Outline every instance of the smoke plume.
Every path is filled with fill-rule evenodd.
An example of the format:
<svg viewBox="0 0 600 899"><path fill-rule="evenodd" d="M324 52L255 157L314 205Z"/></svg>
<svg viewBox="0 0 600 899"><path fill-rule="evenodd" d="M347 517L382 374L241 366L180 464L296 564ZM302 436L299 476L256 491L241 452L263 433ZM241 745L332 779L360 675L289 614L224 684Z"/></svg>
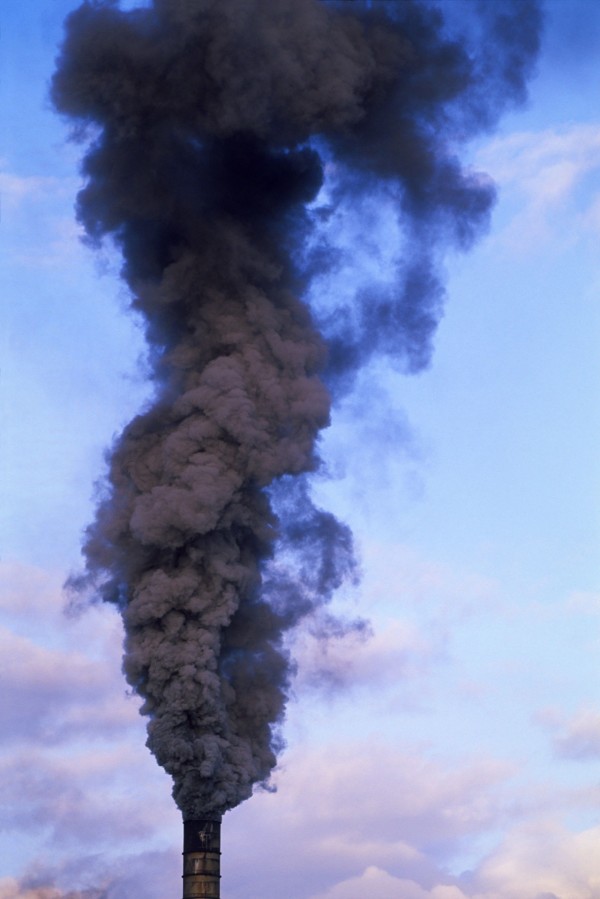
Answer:
<svg viewBox="0 0 600 899"><path fill-rule="evenodd" d="M144 317L155 389L154 402L127 426L112 448L108 478L85 543L86 572L70 583L120 607L126 628L124 670L129 684L143 697L150 749L174 780L174 797L187 818L220 813L249 797L254 784L267 782L276 760L279 731L293 669L285 637L300 621L311 618L355 568L348 528L312 504L307 477L319 467L316 439L329 422L331 399L351 385L353 374L376 353L388 354L409 372L426 366L444 295L436 265L442 247L467 248L487 223L495 191L487 179L462 167L457 155L462 143L492 126L506 107L522 99L537 49L540 15L534 1L455 4L469 27L457 37L441 5L424 2L321 2L313 0L153 0L142 8L122 10L116 0L88 0L70 15L52 86L54 107L74 123L77 138L89 140L76 212L92 245L110 236L120 249L133 309ZM312 275L335 263L335 249L318 228L334 208L378 192L394 203L410 248L397 263L393 284L334 298L326 312L312 312L306 300Z"/></svg>

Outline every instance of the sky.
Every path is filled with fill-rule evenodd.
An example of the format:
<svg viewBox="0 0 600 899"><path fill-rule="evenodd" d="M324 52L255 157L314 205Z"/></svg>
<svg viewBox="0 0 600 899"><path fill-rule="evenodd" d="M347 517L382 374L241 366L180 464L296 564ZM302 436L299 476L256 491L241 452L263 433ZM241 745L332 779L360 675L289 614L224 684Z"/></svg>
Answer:
<svg viewBox="0 0 600 899"><path fill-rule="evenodd" d="M600 9L590 0L549 0L541 56L527 102L469 148L471 165L493 177L499 192L489 232L466 254L445 257L447 300L430 368L412 377L374 361L340 405L321 443L325 469L314 485L315 498L353 528L361 564L362 579L335 598L340 614L368 618L370 629L323 644L306 632L297 637L298 672L284 730L286 745L274 778L276 792L259 791L223 821L223 899L565 899L600 899L600 470L600 357ZM168 779L145 748L145 724L120 671L122 627L112 607L65 608L64 581L80 564L81 534L94 513L94 485L105 471L104 450L149 395L140 324L130 317L115 251L93 252L82 244L73 209L81 150L50 106L47 89L70 0L34 0L2 9L0 190L1 404L0 466L0 899L118 899L175 895L180 883L181 824ZM384 218L376 227L384 255L388 235ZM368 271L368 247L353 263Z"/></svg>

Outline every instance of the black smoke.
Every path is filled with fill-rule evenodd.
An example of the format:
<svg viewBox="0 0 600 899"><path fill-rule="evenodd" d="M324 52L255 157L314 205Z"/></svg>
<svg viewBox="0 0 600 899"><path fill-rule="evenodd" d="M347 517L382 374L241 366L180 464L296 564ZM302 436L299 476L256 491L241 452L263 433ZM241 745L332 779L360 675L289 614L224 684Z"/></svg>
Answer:
<svg viewBox="0 0 600 899"><path fill-rule="evenodd" d="M82 165L85 184L77 199L77 215L93 245L110 236L120 249L132 306L144 318L156 391L154 402L128 425L112 449L108 479L85 543L86 572L70 584L120 606L126 629L124 669L148 716L148 745L174 780L174 796L186 817L221 813L250 796L254 784L267 781L274 764L293 665L284 644L287 632L322 607L341 583L356 573L348 528L312 504L306 478L319 467L318 432L329 424L331 397L348 387L356 370L376 354L389 354L411 372L426 366L444 295L436 263L443 247L468 248L487 223L495 192L488 179L463 167L458 156L465 141L493 126L506 106L522 100L538 45L540 15L535 0L448 5L410 0L330 3L314 0L155 0L143 8L123 10L115 0L88 0L70 15L52 86L52 102L90 143ZM398 261L394 284L338 297L333 310L317 319L305 301L312 275L335 261L334 247L313 236L332 209L379 191L394 203L407 237L408 252ZM325 186L328 209L318 200Z"/></svg>

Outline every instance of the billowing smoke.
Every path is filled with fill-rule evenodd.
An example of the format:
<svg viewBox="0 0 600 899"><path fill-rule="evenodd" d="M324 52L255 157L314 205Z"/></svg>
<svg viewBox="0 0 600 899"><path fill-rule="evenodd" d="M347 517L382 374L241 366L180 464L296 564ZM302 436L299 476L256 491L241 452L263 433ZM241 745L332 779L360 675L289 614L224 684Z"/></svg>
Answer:
<svg viewBox="0 0 600 899"><path fill-rule="evenodd" d="M316 0L154 0L142 8L121 10L116 0L88 0L70 15L52 87L53 103L89 142L76 212L93 244L109 235L121 250L132 306L144 319L155 389L155 401L129 424L113 446L107 482L85 542L86 572L71 583L120 606L126 629L124 669L128 681L144 700L149 747L174 780L174 797L187 818L221 813L250 796L254 784L267 782L276 760L278 736L293 670L285 638L300 621L312 618L341 583L355 572L351 535L334 517L312 505L308 478L320 465L315 441L329 422L331 398L351 385L353 373L376 353L390 354L409 372L426 366L443 296L435 262L443 246L467 247L486 224L495 192L487 179L462 167L456 155L462 142L491 127L506 106L520 100L537 50L540 16L534 1L449 4L449 13L469 26L459 39L438 5L410 0L329 3ZM318 228L336 206L378 191L393 202L407 235L407 249L396 267L394 285L337 297L316 315L306 303L311 277L333 263L336 254Z"/></svg>

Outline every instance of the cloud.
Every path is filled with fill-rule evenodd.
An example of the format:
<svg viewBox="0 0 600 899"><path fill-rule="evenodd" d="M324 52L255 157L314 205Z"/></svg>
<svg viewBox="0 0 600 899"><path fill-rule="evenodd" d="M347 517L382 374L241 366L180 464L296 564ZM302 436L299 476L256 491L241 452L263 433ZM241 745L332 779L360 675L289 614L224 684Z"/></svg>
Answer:
<svg viewBox="0 0 600 899"><path fill-rule="evenodd" d="M356 735L321 746L297 745L286 753L275 779L277 794L260 794L224 818L223 886L228 899L350 899L363 894L375 899L596 899L593 889L599 873L594 851L597 831L573 834L542 816L590 807L580 791L513 784L516 769L504 761L476 754L449 762L429 748L365 732L361 704L356 702ZM108 610L93 608L79 618L64 618L57 580L34 569L4 565L4 592L0 591L0 658L11 659L0 707L4 751L0 756L0 831L12 830L17 845L33 839L38 863L23 876L0 880L0 899L127 899L141 892L150 899L164 899L180 880L179 817L169 796L170 782L143 747L144 728L124 694L119 668L121 634ZM305 677L326 671L347 681L356 691L391 689L395 678L418 677L435 658L436 638L428 642L418 628L401 621L376 630L370 641L353 634L324 648L304 647ZM583 758L597 732L599 715L589 710L568 718L549 712L544 720L564 754ZM443 615L444 571L414 564L409 586L416 602L421 591L431 595L431 615ZM447 873L460 857L476 858L477 846L488 845L504 828L511 828L501 843L464 877ZM489 585L472 582L471 594L495 592ZM178 845L157 860L167 838ZM28 711L25 723L12 716L16 708ZM453 588L458 592L465 579L458 576ZM4 731L19 732L11 743ZM6 712L6 696L15 706ZM129 709L122 720L118 709Z"/></svg>
<svg viewBox="0 0 600 899"><path fill-rule="evenodd" d="M138 711L139 703L127 695L120 668L121 627L116 615L111 615L108 609L92 608L87 616L69 617L64 613L65 597L53 577L34 568L5 563L0 566L0 617L5 623L0 625L0 676L2 680L2 692L0 696L0 750L16 743L48 746L83 737L105 741L122 735L132 728L140 728Z"/></svg>
<svg viewBox="0 0 600 899"><path fill-rule="evenodd" d="M0 826L5 829L39 835L44 844L74 851L74 847L114 848L122 841L147 839L161 824L148 814L143 799L152 796L168 802L168 783L150 759L144 765L144 756L136 751L121 747L105 751L92 751L89 747L78 753L70 746L69 751L55 759L43 751L30 750L0 759Z"/></svg>
<svg viewBox="0 0 600 899"><path fill-rule="evenodd" d="M0 169L0 193L4 206L11 210L20 207L27 201L34 200L46 199L60 195L66 198L72 193L73 185L73 179L62 180L55 177L43 176L21 176L9 171Z"/></svg>
<svg viewBox="0 0 600 899"><path fill-rule="evenodd" d="M389 609L391 617L396 617L400 600L404 609L416 612L420 621L426 625L429 639L444 640L450 627L479 615L492 611L503 612L504 600L498 581L475 571L434 561L404 543L364 540L363 552L367 574L363 588L362 604L369 613Z"/></svg>
<svg viewBox="0 0 600 899"><path fill-rule="evenodd" d="M5 628L0 627L0 676L2 680L2 694L0 698L0 747L19 741L40 741L46 744L59 742L69 735L91 733L94 737L111 735L137 723L139 703L126 697L124 686L116 692L113 672L100 662L92 661L80 653L51 650L37 645L31 641L15 635Z"/></svg>
<svg viewBox="0 0 600 899"><path fill-rule="evenodd" d="M13 561L3 560L0 564L0 614L9 615L30 621L33 615L37 616L41 615L47 619L61 612L65 604L60 588L60 580L45 570Z"/></svg>
<svg viewBox="0 0 600 899"><path fill-rule="evenodd" d="M494 612L503 617L509 614L498 582L475 572L433 562L403 544L368 541L364 548L367 573L361 585L360 609L368 615L369 625L324 637L319 631L301 633L294 641L292 649L298 668L295 686L297 693L309 699L311 692L349 702L368 702L372 720L376 711L385 715L430 708L441 676L447 685L450 679L460 676L454 688L470 698L486 696L490 683L467 678L454 657L454 644L463 624ZM347 612L352 600L339 608Z"/></svg>
<svg viewBox="0 0 600 899"><path fill-rule="evenodd" d="M424 675L430 666L443 652L442 648L432 639L410 622L396 620L384 625L379 625L374 632L369 629L355 630L327 639L320 639L309 634L303 635L295 645L294 656L298 664L299 672L297 680L299 689L303 691L307 686L325 690L363 687L379 690L386 687L398 688L404 686L406 681Z"/></svg>
<svg viewBox="0 0 600 899"><path fill-rule="evenodd" d="M5 563L0 568L0 653L1 692L0 697L0 837L9 847L11 862L27 849L22 840L36 839L36 853L43 853L51 847L54 858L100 849L110 855L117 848L147 841L179 818L170 800L170 782L145 749L145 723L138 714L139 699L128 696L120 669L122 630L117 617L107 607L95 607L76 617L63 614L65 600L54 576L26 566ZM2 888L28 897L29 881L21 883L4 882ZM53 898L54 880L47 878L35 884ZM150 796L158 814L148 814L147 802ZM47 897L43 891L32 896Z"/></svg>
<svg viewBox="0 0 600 899"><path fill-rule="evenodd" d="M598 853L598 846L600 839L600 827L595 827L576 833L571 833L555 821L541 820L524 824L512 830L498 849L485 860L473 877L471 891L467 894L475 899L556 899L597 899L600 895L600 857Z"/></svg>
<svg viewBox="0 0 600 899"><path fill-rule="evenodd" d="M367 868L361 876L348 879L338 884L327 891L311 897L311 899L355 899L359 896L364 896L370 899L430 899L466 899L465 894L455 886L449 885L434 886L432 890L425 889L413 881L395 877L376 867L372 866Z"/></svg>
<svg viewBox="0 0 600 899"><path fill-rule="evenodd" d="M7 169L0 164L0 193L2 225L7 236L5 261L12 264L32 266L36 268L64 265L68 262L72 263L82 254L78 238L84 231L74 220L72 212L72 199L78 188L78 179L39 175L21 175Z"/></svg>
<svg viewBox="0 0 600 899"><path fill-rule="evenodd" d="M384 868L372 865L356 876L341 880L326 890L310 894L310 899L355 899L359 896L367 896L371 899L482 899L599 899L600 861L597 850L600 833L600 826L573 834L554 821L539 820L515 827L499 847L476 869L458 878L451 878L438 873L438 879L431 882L394 875Z"/></svg>
<svg viewBox="0 0 600 899"><path fill-rule="evenodd" d="M403 841L421 851L434 846L454 845L463 835L475 832L495 821L502 813L494 796L494 787L505 780L512 770L505 764L492 759L474 758L461 765L448 765L429 757L424 747L395 746L373 738L343 746L325 746L299 755L293 753L285 762L285 799L278 815L289 816L291 824L296 822L301 799L314 824L313 814L318 822L317 828L326 828L347 836L354 852L361 852L355 845L361 832L377 834L383 845Z"/></svg>
<svg viewBox="0 0 600 899"><path fill-rule="evenodd" d="M75 609L70 608L62 585L65 576L63 570L58 572L20 563L16 561L0 561L0 622L15 635L28 639L41 646L78 653L89 660L101 660L107 671L113 672L115 683L125 683L120 674L120 666L123 631L121 618L113 607L99 603Z"/></svg>
<svg viewBox="0 0 600 899"><path fill-rule="evenodd" d="M179 853L172 851L157 851L125 855L110 860L97 857L83 857L66 865L33 866L20 878L5 878L0 880L0 899L132 899L141 895L146 899L162 899L172 893L181 873L181 859ZM95 881L95 886L90 886L90 881Z"/></svg>
<svg viewBox="0 0 600 899"><path fill-rule="evenodd" d="M496 828L510 814L501 795L513 770L494 759L474 757L456 765L429 757L426 747L391 744L371 734L361 739L314 748L303 746L288 752L275 779L277 794L256 794L252 801L226 815L223 827L224 860L229 858L229 872L224 871L224 891L229 899L276 899L284 894L292 899L302 899L326 893L336 884L362 877L368 869L378 869L391 877L431 886L449 882L442 869L454 852L483 831ZM382 881L382 889L388 885L383 874L369 875Z"/></svg>
<svg viewBox="0 0 600 899"><path fill-rule="evenodd" d="M595 616L600 615L600 592L594 591L581 591L573 591L568 597L566 603L567 610L580 614Z"/></svg>
<svg viewBox="0 0 600 899"><path fill-rule="evenodd" d="M19 882L11 878L0 880L0 899L108 899L107 893L103 890L94 889L81 891L70 891L66 893L56 887L46 885L30 886L23 882Z"/></svg>
<svg viewBox="0 0 600 899"><path fill-rule="evenodd" d="M371 899L489 899L597 899L600 895L600 859L597 849L600 838L600 827L595 827L573 834L555 821L539 820L515 827L499 847L475 870L457 879L456 883L440 882L430 885L396 876L381 868L372 865L359 875L339 882L326 891L313 895L310 899L355 899L359 896L367 896Z"/></svg>
<svg viewBox="0 0 600 899"><path fill-rule="evenodd" d="M554 732L553 739L553 747L557 756L564 759L579 760L600 760L600 712L591 708L581 708L571 718L567 719L557 711L551 709L542 711L537 717L540 723L547 729Z"/></svg>
<svg viewBox="0 0 600 899"><path fill-rule="evenodd" d="M513 217L499 240L512 250L529 251L550 240L559 236L563 244L577 240L583 228L597 233L600 223L600 186L597 179L600 168L600 124L578 124L534 132L520 132L491 140L478 154L477 163L499 183L503 194L514 206ZM561 214L569 211L570 226L567 234L561 223Z"/></svg>

